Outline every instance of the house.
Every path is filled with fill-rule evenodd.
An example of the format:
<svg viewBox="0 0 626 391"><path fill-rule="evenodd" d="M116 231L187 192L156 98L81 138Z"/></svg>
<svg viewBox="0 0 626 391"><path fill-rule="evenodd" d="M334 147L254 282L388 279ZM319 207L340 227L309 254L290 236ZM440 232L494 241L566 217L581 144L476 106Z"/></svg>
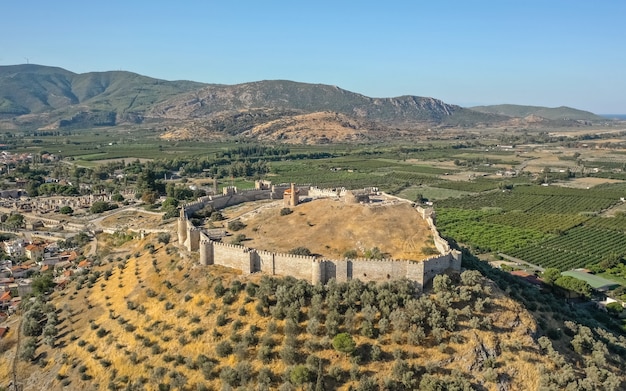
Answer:
<svg viewBox="0 0 626 391"><path fill-rule="evenodd" d="M31 266L23 265L16 265L18 266L14 266L11 270L12 276L15 278L24 278L26 277L35 271L35 270L30 267Z"/></svg>
<svg viewBox="0 0 626 391"><path fill-rule="evenodd" d="M23 240L19 240L9 241L3 242L4 248L5 253L9 256L14 259L24 256L25 253Z"/></svg>
<svg viewBox="0 0 626 391"><path fill-rule="evenodd" d="M92 266L92 262L87 260L82 260L84 261L79 262L77 267L77 271L81 271L87 269L88 269Z"/></svg>
<svg viewBox="0 0 626 391"><path fill-rule="evenodd" d="M0 309L2 309L4 310L8 308L11 300L12 298L10 291L5 291L7 292L3 292L0 296Z"/></svg>
<svg viewBox="0 0 626 391"><path fill-rule="evenodd" d="M56 256L52 257L53 256L44 256L44 259L38 264L45 266L54 266L56 263L60 262L60 257ZM43 255L47 255L47 252L46 254ZM40 271L43 271L43 267L42 270Z"/></svg>
<svg viewBox="0 0 626 391"><path fill-rule="evenodd" d="M60 261L63 262L71 262L75 261L78 257L78 253L75 251L65 251L60 254L59 255Z"/></svg>
<svg viewBox="0 0 626 391"><path fill-rule="evenodd" d="M34 261L39 261L37 260L43 259L44 251L44 247L40 245L34 244L30 244L25 247L25 254L27 258Z"/></svg>
<svg viewBox="0 0 626 391"><path fill-rule="evenodd" d="M73 264L69 261L60 261L54 265L55 270L64 270L71 267L72 265Z"/></svg>
<svg viewBox="0 0 626 391"><path fill-rule="evenodd" d="M29 296L32 292L32 280L30 279L22 279L18 281L17 291L18 290L19 297L24 297Z"/></svg>

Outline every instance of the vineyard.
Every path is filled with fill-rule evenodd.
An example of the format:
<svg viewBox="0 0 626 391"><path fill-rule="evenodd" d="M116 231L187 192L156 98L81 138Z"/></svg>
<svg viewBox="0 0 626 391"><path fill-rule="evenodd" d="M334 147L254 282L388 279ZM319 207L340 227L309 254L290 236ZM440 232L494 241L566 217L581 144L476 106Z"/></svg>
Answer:
<svg viewBox="0 0 626 391"><path fill-rule="evenodd" d="M554 267L563 271L597 263L607 256L626 256L626 216L608 217L597 217L596 214L618 203L626 192L623 184L599 186L591 189L577 189L552 186L516 186L510 191L490 192L437 202L437 225L442 234L468 246L474 251L485 252L501 252L543 267Z"/></svg>
<svg viewBox="0 0 626 391"><path fill-rule="evenodd" d="M482 220L484 217L493 215L498 212L494 210L488 211L470 211L458 209L443 209L438 211L437 218L437 225L440 231L444 236L452 238L459 242L471 245L472 250L480 252L503 251L511 251L525 247L531 244L536 243L546 237L544 233L536 230L491 223Z"/></svg>
<svg viewBox="0 0 626 391"><path fill-rule="evenodd" d="M595 217L585 222L585 226L590 227L603 229L615 231L626 232L626 216L616 216L614 217Z"/></svg>
<svg viewBox="0 0 626 391"><path fill-rule="evenodd" d="M585 227L577 227L560 236L547 240L537 245L510 252L510 255L544 267L553 267L563 271L600 262L606 255L611 254L626 255L626 233Z"/></svg>
<svg viewBox="0 0 626 391"><path fill-rule="evenodd" d="M560 233L579 225L590 218L581 214L531 213L525 213L513 211L500 214L492 215L485 218L484 220L491 223L521 228L525 228L547 233Z"/></svg>

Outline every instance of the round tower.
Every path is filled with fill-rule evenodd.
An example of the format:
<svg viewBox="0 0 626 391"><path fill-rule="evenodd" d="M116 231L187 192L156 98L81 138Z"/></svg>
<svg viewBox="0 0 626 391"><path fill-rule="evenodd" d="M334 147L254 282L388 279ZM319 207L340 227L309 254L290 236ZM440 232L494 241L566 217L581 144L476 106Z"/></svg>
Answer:
<svg viewBox="0 0 626 391"><path fill-rule="evenodd" d="M185 212L184 207L181 207L180 212L180 214L178 220L178 237L179 245L184 245L187 238L187 220Z"/></svg>

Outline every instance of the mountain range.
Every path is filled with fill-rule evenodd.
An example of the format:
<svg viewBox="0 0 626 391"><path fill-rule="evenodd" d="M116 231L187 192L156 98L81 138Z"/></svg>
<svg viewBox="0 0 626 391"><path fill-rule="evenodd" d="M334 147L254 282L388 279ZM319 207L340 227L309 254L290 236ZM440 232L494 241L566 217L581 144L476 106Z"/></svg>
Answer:
<svg viewBox="0 0 626 391"><path fill-rule="evenodd" d="M581 126L607 120L592 113L565 107L552 108L512 105L483 106L465 108L428 97L404 96L389 98L372 98L331 85L302 83L284 80L259 81L234 85L208 84L189 81L164 81L125 71L93 72L78 74L61 68L29 64L0 67L0 130L84 128L125 125L156 126L165 125L164 138L183 139L241 136L296 142L321 142L365 140L371 138L397 137L413 130L432 128L456 128L506 126Z"/></svg>

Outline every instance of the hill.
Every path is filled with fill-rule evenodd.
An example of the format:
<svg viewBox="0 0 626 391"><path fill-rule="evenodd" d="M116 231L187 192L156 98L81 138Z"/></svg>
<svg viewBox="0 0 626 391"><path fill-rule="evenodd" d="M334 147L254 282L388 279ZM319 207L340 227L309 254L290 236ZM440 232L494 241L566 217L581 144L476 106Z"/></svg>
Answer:
<svg viewBox="0 0 626 391"><path fill-rule="evenodd" d="M534 116L557 121L600 121L604 118L590 112L563 106L554 108L507 104L501 104L502 105L478 106L472 107L469 109L480 112L511 117L524 118Z"/></svg>
<svg viewBox="0 0 626 391"><path fill-rule="evenodd" d="M0 66L0 117L16 117L16 123L30 123L40 126L50 125L56 122L57 127L76 125L114 125L128 118L141 119L142 113L154 104L164 100L171 96L186 92L198 88L202 84L185 81L166 81L155 79L124 71L96 72L78 74L59 68L29 64L25 65ZM103 123L98 120L100 115L108 119ZM24 122L18 117L28 115Z"/></svg>
<svg viewBox="0 0 626 391"><path fill-rule="evenodd" d="M356 281L317 287L294 279L253 275L244 277L224 267L198 267L195 261L172 244L163 245L153 238L128 240L124 235L101 235L98 241L102 257L94 268L77 277L63 290L54 292L47 302L43 296L24 306L24 334L17 353L17 323L3 341L0 359L0 384L5 385L12 376L12 361L18 353L15 372L17 382L26 389L170 389L193 390L251 388L264 390L301 388L376 390L444 389L519 390L562 389L584 384L592 389L618 390L624 379L619 368L624 360L611 354L620 344L611 335L570 322L566 331L579 354L567 348L568 335L553 344L545 337L536 339L546 323L552 325L549 296L538 299L548 307L540 309L540 327L531 313L476 271L469 270L456 277L439 276L430 292L418 295L407 281L366 285ZM527 298L519 283L508 282L508 289ZM335 337L346 332L355 345ZM592 378L585 371L595 371Z"/></svg>
<svg viewBox="0 0 626 391"><path fill-rule="evenodd" d="M567 108L554 109L506 105L466 109L431 97L405 96L386 98L372 98L331 85L302 83L284 80L269 80L232 85L208 84L186 81L164 81L124 71L94 72L78 74L60 68L29 64L0 67L0 130L75 129L107 126L148 124L169 129L165 139L199 139L241 136L266 140L317 143L386 140L411 136L413 132L436 127L461 127L517 126L510 120L532 116L545 118L564 126L580 125L579 120L594 121L602 119L589 113ZM334 129L334 135L329 137L320 132L319 124L304 115L326 116L324 122ZM522 127L529 123L552 127L554 122L543 123L532 119L517 122ZM333 119L330 112L342 117Z"/></svg>
<svg viewBox="0 0 626 391"><path fill-rule="evenodd" d="M246 235L245 246L275 252L288 252L292 249L304 245L313 253L332 259L342 259L347 251L354 250L358 256L363 256L364 251L377 247L389 258L400 259L421 260L432 254L423 254L425 248L435 251L428 225L420 215L407 203L376 205L347 204L342 201L320 199L300 204L294 212L284 216L279 215L282 207L281 202L263 206L252 212L243 215L240 220L247 226L236 233ZM370 225L375 220L378 229L373 229Z"/></svg>

